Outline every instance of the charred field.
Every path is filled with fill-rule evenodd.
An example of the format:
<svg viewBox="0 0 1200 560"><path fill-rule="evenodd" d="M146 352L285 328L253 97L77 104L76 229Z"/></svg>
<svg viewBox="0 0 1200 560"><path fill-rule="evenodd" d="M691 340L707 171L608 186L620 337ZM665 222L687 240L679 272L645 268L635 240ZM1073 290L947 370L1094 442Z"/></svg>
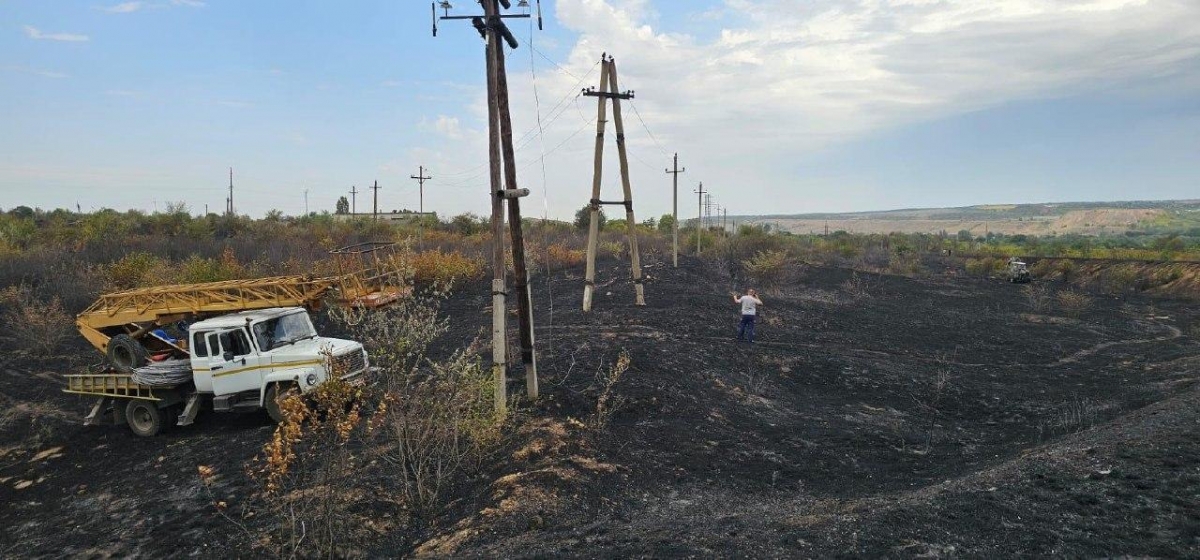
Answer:
<svg viewBox="0 0 1200 560"><path fill-rule="evenodd" d="M460 486L437 518L417 529L397 529L380 498L364 498L356 514L379 522L375 538L347 552L350 556L586 557L1071 556L1194 556L1200 553L1200 392L1197 388L1200 313L1187 301L1137 295L1091 297L1087 306L1066 313L1054 305L1035 306L1020 288L1001 281L942 275L913 278L806 265L780 288L766 291L756 345L735 342L737 312L728 295L742 283L708 264L689 258L677 270L658 262L647 266L647 306L635 307L627 269L615 260L601 261L595 310L581 313L582 272L560 270L533 278L542 394L537 403L521 403L506 445ZM203 414L196 424L155 438L138 438L121 426L82 427L88 402L60 392L63 372L85 366L93 351L72 342L70 364L7 351L0 366L0 397L5 410L0 427L0 557L162 557L258 555L253 542L261 522L250 505L255 486L245 472L274 430L262 416ZM442 304L451 329L435 343L433 354L450 354L475 338L488 321L489 294L482 282L463 286ZM630 368L606 390L600 375L626 353ZM216 483L204 484L196 474L199 464L216 469ZM510 394L523 392L523 374L510 372ZM1062 285L1047 282L1050 300Z"/></svg>

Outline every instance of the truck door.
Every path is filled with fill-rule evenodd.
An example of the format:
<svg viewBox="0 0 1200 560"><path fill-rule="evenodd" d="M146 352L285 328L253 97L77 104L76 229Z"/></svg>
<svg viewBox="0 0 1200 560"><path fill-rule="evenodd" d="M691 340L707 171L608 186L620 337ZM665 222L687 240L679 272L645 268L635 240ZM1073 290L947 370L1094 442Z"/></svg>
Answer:
<svg viewBox="0 0 1200 560"><path fill-rule="evenodd" d="M212 360L210 369L212 376L213 393L218 396L226 395L245 391L259 391L263 385L262 380L267 371L263 368L262 359L251 343L245 330L240 328L215 333L221 352Z"/></svg>
<svg viewBox="0 0 1200 560"><path fill-rule="evenodd" d="M190 356L195 387L198 392L207 393L212 393L212 372L210 367L223 365L216 334L206 331L191 333Z"/></svg>

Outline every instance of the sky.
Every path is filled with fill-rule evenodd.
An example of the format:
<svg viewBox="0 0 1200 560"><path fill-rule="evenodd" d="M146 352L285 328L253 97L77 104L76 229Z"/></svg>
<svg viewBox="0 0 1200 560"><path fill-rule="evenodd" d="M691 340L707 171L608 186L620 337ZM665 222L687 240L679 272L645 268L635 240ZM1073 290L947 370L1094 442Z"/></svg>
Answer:
<svg viewBox="0 0 1200 560"><path fill-rule="evenodd" d="M671 155L680 154L679 215L695 216L699 182L730 215L856 211L1021 202L1200 199L1200 1L1176 0L542 0L544 31L528 20L508 20L521 45L507 54L520 186L533 190L523 204L525 215L567 219L590 198L597 99L579 96L582 87L597 86L601 52L615 56L622 90L633 90L636 98L622 105L637 219L672 212ZM464 21L444 21L433 38L429 3L421 1L211 0L78 1L0 0L0 207L165 210L168 204L185 204L194 214L223 211L231 166L238 213L329 211L354 187L358 212L369 212L376 180L381 211L418 208L417 166L426 168L425 211L489 214L483 43ZM622 191L612 122L607 128L602 199L618 200ZM451 15L473 15L481 8L472 0L456 0Z"/></svg>

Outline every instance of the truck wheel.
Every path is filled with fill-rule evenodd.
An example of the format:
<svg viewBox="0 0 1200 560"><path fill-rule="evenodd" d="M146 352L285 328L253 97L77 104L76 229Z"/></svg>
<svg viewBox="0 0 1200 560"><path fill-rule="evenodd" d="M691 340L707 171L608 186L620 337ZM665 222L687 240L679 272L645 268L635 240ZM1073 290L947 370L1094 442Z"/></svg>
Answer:
<svg viewBox="0 0 1200 560"><path fill-rule="evenodd" d="M131 400L126 407L126 416L128 425L135 434L142 437L150 437L158 434L164 429L164 415L154 402L141 400Z"/></svg>
<svg viewBox="0 0 1200 560"><path fill-rule="evenodd" d="M141 343L126 334L121 334L111 338L107 346L107 357L110 364L116 371L123 373L132 373L135 368L145 365L147 361L148 353Z"/></svg>
<svg viewBox="0 0 1200 560"><path fill-rule="evenodd" d="M272 383L267 388L264 400L264 406L271 420L277 424L282 423L285 418L283 413L278 404L278 398L281 394L285 394L289 390L290 386L282 383Z"/></svg>

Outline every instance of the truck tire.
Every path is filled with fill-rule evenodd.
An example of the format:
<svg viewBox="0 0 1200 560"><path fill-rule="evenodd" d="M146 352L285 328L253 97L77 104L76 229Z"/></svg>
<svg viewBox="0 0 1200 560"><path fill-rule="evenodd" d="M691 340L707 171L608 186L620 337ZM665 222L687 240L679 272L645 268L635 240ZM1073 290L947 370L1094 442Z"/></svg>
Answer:
<svg viewBox="0 0 1200 560"><path fill-rule="evenodd" d="M264 406L270 419L277 424L282 423L285 418L283 413L277 401L279 395L284 394L290 389L291 384L277 383L272 383L267 388L264 399Z"/></svg>
<svg viewBox="0 0 1200 560"><path fill-rule="evenodd" d="M132 373L133 370L146 364L148 359L148 353L141 343L126 334L120 334L110 339L107 346L106 353L109 364L117 371L123 373Z"/></svg>
<svg viewBox="0 0 1200 560"><path fill-rule="evenodd" d="M155 402L137 399L129 401L125 413L128 425L134 434L143 437L151 437L159 434L165 428L165 416Z"/></svg>

